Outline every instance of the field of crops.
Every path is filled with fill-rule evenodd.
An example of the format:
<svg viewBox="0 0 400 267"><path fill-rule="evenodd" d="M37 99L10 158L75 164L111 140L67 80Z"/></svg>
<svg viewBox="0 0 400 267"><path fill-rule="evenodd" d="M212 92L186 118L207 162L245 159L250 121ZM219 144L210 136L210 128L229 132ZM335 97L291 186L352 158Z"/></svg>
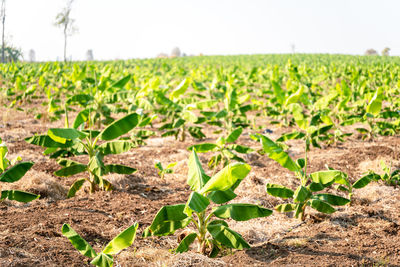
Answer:
<svg viewBox="0 0 400 267"><path fill-rule="evenodd" d="M168 266L267 266L271 265L330 266L400 266L400 57L313 55L289 55L209 56L103 62L45 63L16 63L0 65L0 187L1 191L0 266Z"/></svg>

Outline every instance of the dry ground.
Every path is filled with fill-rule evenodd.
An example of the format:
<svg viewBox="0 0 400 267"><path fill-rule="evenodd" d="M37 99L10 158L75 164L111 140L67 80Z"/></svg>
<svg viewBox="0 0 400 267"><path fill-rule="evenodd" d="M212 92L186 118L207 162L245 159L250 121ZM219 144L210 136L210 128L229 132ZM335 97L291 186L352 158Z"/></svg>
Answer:
<svg viewBox="0 0 400 267"><path fill-rule="evenodd" d="M51 123L32 119L33 115L17 111L7 111L3 107L0 111L0 137L9 147L11 158L20 155L25 160L32 160L36 163L23 179L9 186L41 194L41 199L25 205L6 201L0 203L0 212L2 220L0 227L0 266L86 266L88 259L80 255L60 232L63 223L70 223L97 251L123 229L137 221L140 225L135 244L116 256L118 266L329 266L400 266L400 189L375 183L355 192L353 204L342 208L330 216L322 216L309 210L309 215L304 223L283 214L275 213L269 217L240 223L230 222L230 226L241 234L252 245L251 249L212 259L192 252L179 255L170 254L169 250L177 246L176 236L169 237L141 239L141 233L151 222L158 209L167 204L185 203L189 193L186 181L188 152L185 148L197 142L189 138L183 143L170 138L155 137L149 140L147 146L141 147L124 154L107 158L109 162L125 164L137 168L138 172L133 175L114 175L108 178L116 185L116 190L111 192L99 192L91 195L81 192L76 198L66 199L65 194L75 178L58 178L52 173L59 168L55 161L42 155L43 149L24 142L24 138L37 133L45 133L49 127L62 126L62 121ZM369 169L379 171L379 160L392 161L394 167L399 167L400 141L398 137L380 137L371 142L365 142L353 137L343 144L322 149L313 149L310 153L310 171L325 169L325 165L344 171L354 180ZM297 185L296 179L280 165L266 157L253 153L246 158L253 169L237 190L238 196L235 202L256 203L270 208L279 203L278 199L268 196L265 192L265 183L280 183L293 188ZM165 181L160 180L154 167L156 159L163 163L178 162L174 173L166 176ZM302 155L302 142L292 142L290 151L296 159ZM250 130L246 130L239 143L258 147L248 136ZM276 129L271 136L275 137L283 129ZM211 134L208 141L213 140L218 136ZM206 155L201 155L201 160L206 164Z"/></svg>

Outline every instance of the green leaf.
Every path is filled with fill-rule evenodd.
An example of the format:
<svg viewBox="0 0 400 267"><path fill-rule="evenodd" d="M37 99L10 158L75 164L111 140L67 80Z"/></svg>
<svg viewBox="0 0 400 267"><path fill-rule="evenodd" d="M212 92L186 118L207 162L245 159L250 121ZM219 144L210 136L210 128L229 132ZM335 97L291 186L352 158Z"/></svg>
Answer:
<svg viewBox="0 0 400 267"><path fill-rule="evenodd" d="M179 253L187 252L189 250L190 246L195 240L197 238L197 234L195 233L190 233L183 239L182 240L179 245L174 252Z"/></svg>
<svg viewBox="0 0 400 267"><path fill-rule="evenodd" d="M83 172L87 170L87 166L82 164L76 164L66 167L63 168L55 172L54 171L54 175L61 177L67 177Z"/></svg>
<svg viewBox="0 0 400 267"><path fill-rule="evenodd" d="M383 99L382 87L379 87L376 91L374 95L369 103L367 107L366 112L375 115L373 116L377 116L380 112L382 108L382 97Z"/></svg>
<svg viewBox="0 0 400 267"><path fill-rule="evenodd" d="M59 143L66 144L67 141L77 139L82 139L86 137L87 135L86 133L79 131L73 128L52 128L48 130L48 136L54 141Z"/></svg>
<svg viewBox="0 0 400 267"><path fill-rule="evenodd" d="M137 171L137 169L122 165L116 164L110 164L105 166L106 173L110 173L125 174L131 174Z"/></svg>
<svg viewBox="0 0 400 267"><path fill-rule="evenodd" d="M136 236L136 232L138 227L138 223L134 223L134 224L126 229L117 236L107 244L105 248L103 249L102 253L110 255L113 255L118 253L122 250L130 246L131 246L134 241Z"/></svg>
<svg viewBox="0 0 400 267"><path fill-rule="evenodd" d="M67 194L67 198L70 198L75 196L77 192L78 191L80 190L86 180L85 178L81 178L83 179L79 179L74 182L71 186Z"/></svg>
<svg viewBox="0 0 400 267"><path fill-rule="evenodd" d="M27 203L34 200L39 198L40 196L41 195L32 194L27 192L16 190L3 190L2 192L1 190L1 195L0 199L2 200L6 199L13 200L20 202Z"/></svg>
<svg viewBox="0 0 400 267"><path fill-rule="evenodd" d="M241 235L231 229L225 224L219 223L221 224L211 224L211 223L207 225L207 229L209 233L213 236L213 238L219 242L223 245L231 248L238 249L250 248L250 245L245 241Z"/></svg>
<svg viewBox="0 0 400 267"><path fill-rule="evenodd" d="M113 257L110 255L105 254L103 253L99 253L90 263L95 266L102 267L109 267L113 266Z"/></svg>
<svg viewBox="0 0 400 267"><path fill-rule="evenodd" d="M117 88L122 89L130 80L131 79L131 75L129 73L128 75L124 77L110 86L112 88Z"/></svg>
<svg viewBox="0 0 400 267"><path fill-rule="evenodd" d="M325 202L317 199L312 199L308 201L309 205L316 210L323 213L330 214L336 211L332 206Z"/></svg>
<svg viewBox="0 0 400 267"><path fill-rule="evenodd" d="M320 183L325 185L335 181L336 177L341 177L342 175L346 175L342 172L337 170L327 170L325 171L320 171L312 173L310 175L311 178L314 183Z"/></svg>
<svg viewBox="0 0 400 267"><path fill-rule="evenodd" d="M181 95L185 93L188 88L188 87L190 83L190 79L186 79L186 78L171 92L170 96L170 100L171 99L173 100L179 98Z"/></svg>
<svg viewBox="0 0 400 267"><path fill-rule="evenodd" d="M34 135L36 136L29 137L25 139L25 141L31 144L38 145L43 147L52 148L66 148L70 147L74 145L74 142L70 141L68 141L64 143L60 143L55 141L47 135Z"/></svg>
<svg viewBox="0 0 400 267"><path fill-rule="evenodd" d="M131 141L119 140L114 140L116 141L112 141L101 144L98 148L102 153L103 155L116 154L120 154L128 151L133 147L133 143Z"/></svg>
<svg viewBox="0 0 400 267"><path fill-rule="evenodd" d="M246 221L255 218L264 217L268 216L272 214L272 210L256 205L250 204L244 204L237 203L233 204L230 204L217 207L213 212L214 215L219 218L224 219L230 218L237 221Z"/></svg>
<svg viewBox="0 0 400 267"><path fill-rule="evenodd" d="M304 202L312 196L312 194L307 188L303 186L299 186L294 193L294 202L296 203L300 203Z"/></svg>
<svg viewBox="0 0 400 267"><path fill-rule="evenodd" d="M274 207L274 209L278 211L279 212L290 212L295 210L297 205L295 204L290 204L286 203L284 204L280 204Z"/></svg>
<svg viewBox="0 0 400 267"><path fill-rule="evenodd" d="M136 127L139 121L139 115L136 113L132 113L120 119L115 121L112 123L100 133L100 139L107 141L115 139L127 133L135 127Z"/></svg>
<svg viewBox="0 0 400 267"><path fill-rule="evenodd" d="M144 233L144 238L151 235L158 236L163 236L172 234L178 229L186 227L190 222L191 219L184 213L185 204L174 205L166 206L162 207L156 215L151 225L146 229Z"/></svg>
<svg viewBox="0 0 400 267"><path fill-rule="evenodd" d="M242 133L243 130L242 127L238 127L240 128L237 128L230 133L226 139L226 142L229 143L233 143L239 138Z"/></svg>
<svg viewBox="0 0 400 267"><path fill-rule="evenodd" d="M83 109L85 110L81 110L77 115L73 123L73 128L77 129L80 126L84 123L89 119L90 111L90 109Z"/></svg>
<svg viewBox="0 0 400 267"><path fill-rule="evenodd" d="M65 223L62 227L62 234L69 239L72 244L81 254L91 258L95 257L97 255L96 253L93 249L80 235L76 233L70 225L66 224Z"/></svg>
<svg viewBox="0 0 400 267"><path fill-rule="evenodd" d="M350 200L343 197L337 196L338 195L327 194L323 193L325 194L321 194L313 195L312 199L316 199L321 200L328 203L329 204L335 206L342 206L347 204L351 201Z"/></svg>
<svg viewBox="0 0 400 267"><path fill-rule="evenodd" d="M12 183L17 181L21 179L26 173L34 164L33 162L20 162L8 169L0 175L0 181L3 182Z"/></svg>
<svg viewBox="0 0 400 267"><path fill-rule="evenodd" d="M246 146L236 144L232 144L231 146L230 144L228 148L234 150L239 153L244 154L251 153L249 152L255 151L251 148Z"/></svg>
<svg viewBox="0 0 400 267"><path fill-rule="evenodd" d="M196 192L192 192L190 196L186 205L186 207L188 207L192 210L198 213L200 213L204 211L208 206L210 203L209 199L206 197ZM184 212L187 214L190 216L188 213L189 212Z"/></svg>
<svg viewBox="0 0 400 267"><path fill-rule="evenodd" d="M209 193L207 197L216 204L222 204L227 202L235 198L236 198L237 195L234 193L232 189L227 189L229 190L221 191L213 191Z"/></svg>
<svg viewBox="0 0 400 267"><path fill-rule="evenodd" d="M353 188L358 189L362 188L369 184L372 181L369 176L370 175L366 175L362 177L358 180L352 185Z"/></svg>
<svg viewBox="0 0 400 267"><path fill-rule="evenodd" d="M199 159L195 150L192 150L192 152L189 157L188 166L188 177L187 182L193 191L198 191L209 181L210 177L208 177L205 173L204 169L202 168L201 163Z"/></svg>
<svg viewBox="0 0 400 267"><path fill-rule="evenodd" d="M192 151L194 148L197 153L203 153L211 151L219 147L215 144L209 143L204 143L202 144L193 145L187 148L189 149L187 150Z"/></svg>
<svg viewBox="0 0 400 267"><path fill-rule="evenodd" d="M219 191L224 191L229 189L237 182L243 180L247 176L251 169L251 167L247 164L237 162L230 164L224 168L212 177L201 189L199 193L203 194L207 192L221 190Z"/></svg>
<svg viewBox="0 0 400 267"><path fill-rule="evenodd" d="M260 138L262 146L264 151L267 155L270 158L276 161L282 166L290 170L290 171L299 172L300 170L299 168L286 152L284 152L282 148L266 136L258 134L257 136Z"/></svg>
<svg viewBox="0 0 400 267"><path fill-rule="evenodd" d="M269 182L266 186L266 189L267 193L273 196L278 197L285 199L289 198L293 198L294 192L294 191L284 186L275 184L269 184Z"/></svg>

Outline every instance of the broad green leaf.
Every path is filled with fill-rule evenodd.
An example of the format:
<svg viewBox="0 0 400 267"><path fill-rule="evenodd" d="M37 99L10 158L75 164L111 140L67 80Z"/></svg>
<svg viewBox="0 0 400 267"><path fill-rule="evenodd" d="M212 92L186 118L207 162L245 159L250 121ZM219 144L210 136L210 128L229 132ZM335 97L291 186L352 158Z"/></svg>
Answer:
<svg viewBox="0 0 400 267"><path fill-rule="evenodd" d="M124 77L110 86L112 88L117 88L122 89L130 80L131 79L131 75L129 73L128 75Z"/></svg>
<svg viewBox="0 0 400 267"><path fill-rule="evenodd" d="M175 167L177 164L177 162L172 162L174 163L169 163L166 167L166 169L169 169Z"/></svg>
<svg viewBox="0 0 400 267"><path fill-rule="evenodd" d="M96 257L96 253L93 249L80 235L76 233L70 225L66 224L65 223L62 227L62 234L69 239L72 244L81 254L91 258Z"/></svg>
<svg viewBox="0 0 400 267"><path fill-rule="evenodd" d="M325 194L321 194L313 195L312 199L316 199L321 200L328 203L329 204L335 206L342 206L347 204L351 201L350 200L343 197L337 196L338 195L327 194L323 193Z"/></svg>
<svg viewBox="0 0 400 267"><path fill-rule="evenodd" d="M383 99L382 91L382 87L379 87L376 91L374 95L369 103L367 107L366 112L375 115L373 116L377 116L380 112L382 108L382 97Z"/></svg>
<svg viewBox="0 0 400 267"><path fill-rule="evenodd" d="M88 166L87 166L89 171L94 174L98 177L102 177L106 172L105 167L103 161L103 155L100 153L96 153L96 155L92 157L89 161ZM101 180L100 181L101 183Z"/></svg>
<svg viewBox="0 0 400 267"><path fill-rule="evenodd" d="M295 204L290 204L286 203L284 204L280 204L274 207L274 209L278 211L279 212L290 212L295 210L297 205Z"/></svg>
<svg viewBox="0 0 400 267"><path fill-rule="evenodd" d="M192 210L198 213L200 213L204 211L208 206L210 203L209 199L206 197L196 192L192 192L190 196L186 205L188 207ZM189 212L184 212L190 216Z"/></svg>
<svg viewBox="0 0 400 267"><path fill-rule="evenodd" d="M199 159L195 150L192 150L192 152L189 157L188 166L188 177L187 182L193 191L198 191L208 182L210 178L206 175L204 170L201 165L201 163Z"/></svg>
<svg viewBox="0 0 400 267"><path fill-rule="evenodd" d="M17 190L3 190L2 192L1 190L1 195L0 199L2 200L6 199L13 200L20 202L27 203L34 200L39 198L41 196L39 195Z"/></svg>
<svg viewBox="0 0 400 267"><path fill-rule="evenodd" d="M34 135L36 136L29 137L25 139L25 141L31 144L38 145L43 147L52 148L66 148L70 147L74 145L74 142L70 141L68 141L64 143L57 142L55 141L47 135Z"/></svg>
<svg viewBox="0 0 400 267"><path fill-rule="evenodd" d="M204 143L202 144L193 145L187 148L189 149L187 150L192 151L194 148L197 153L203 153L212 151L218 147L216 144L208 143Z"/></svg>
<svg viewBox="0 0 400 267"><path fill-rule="evenodd" d="M178 246L175 251L176 253L180 253L187 252L189 250L190 246L195 240L197 238L197 234L195 233L191 233L184 237Z"/></svg>
<svg viewBox="0 0 400 267"><path fill-rule="evenodd" d="M127 133L134 128L138 124L139 120L139 115L136 113L132 113L128 115L116 121L115 121L102 131L100 135L100 139L107 141L115 139L121 136L122 135Z"/></svg>
<svg viewBox="0 0 400 267"><path fill-rule="evenodd" d="M122 165L116 164L111 164L109 165L105 165L105 169L106 173L110 173L125 174L131 174L137 171L137 169Z"/></svg>
<svg viewBox="0 0 400 267"><path fill-rule="evenodd" d="M311 178L314 183L320 183L325 185L330 183L336 179L336 177L340 177L340 176L344 175L344 173L340 171L336 170L327 170L325 171L320 171L312 173L310 175Z"/></svg>
<svg viewBox="0 0 400 267"><path fill-rule="evenodd" d="M250 248L250 245L245 241L241 235L234 231L224 224L212 224L210 223L207 227L208 232L212 235L213 238L225 246L236 249L239 249Z"/></svg>
<svg viewBox="0 0 400 267"><path fill-rule="evenodd" d="M128 151L133 147L133 143L131 141L121 140L114 140L116 141L112 141L101 144L98 148L102 153L103 155L116 154L120 154Z"/></svg>
<svg viewBox="0 0 400 267"><path fill-rule="evenodd" d="M73 128L77 129L80 126L84 123L89 119L90 111L90 109L83 109L85 110L81 110L77 115L73 123Z"/></svg>
<svg viewBox="0 0 400 267"><path fill-rule="evenodd" d="M271 84L273 88L273 91L277 99L279 104L283 105L285 101L285 93L282 89L280 85L275 81L271 81Z"/></svg>
<svg viewBox="0 0 400 267"><path fill-rule="evenodd" d="M237 152L242 154L246 154L251 152L254 151L252 148L246 146L235 144L231 144L233 145L229 145L228 148L233 150Z"/></svg>
<svg viewBox="0 0 400 267"><path fill-rule="evenodd" d="M366 175L362 177L358 180L352 185L353 188L358 189L362 188L369 184L372 181L369 176L370 175Z"/></svg>
<svg viewBox="0 0 400 267"><path fill-rule="evenodd" d="M264 217L268 216L272 214L272 210L267 209L257 205L249 204L244 204L236 203L234 204L230 204L217 207L213 212L214 215L219 218L224 219L230 218L237 221L246 221L255 218Z"/></svg>
<svg viewBox="0 0 400 267"><path fill-rule="evenodd" d="M294 191L284 186L275 184L269 184L269 182L266 186L266 189L267 193L273 196L278 197L285 199L289 198L293 198L294 192Z"/></svg>
<svg viewBox="0 0 400 267"><path fill-rule="evenodd" d="M118 253L122 250L130 246L131 246L134 241L136 236L136 232L138 227L138 223L134 223L134 224L126 229L113 239L109 242L103 250L102 253L110 255L113 255Z"/></svg>
<svg viewBox="0 0 400 267"><path fill-rule="evenodd" d="M300 85L298 90L294 93L292 94L287 98L285 102L285 106L289 106L287 105L298 102L302 95L303 95L305 87L302 85Z"/></svg>
<svg viewBox="0 0 400 267"><path fill-rule="evenodd" d="M102 267L109 267L113 266L113 257L110 255L105 254L103 253L99 253L90 263L95 266Z"/></svg>
<svg viewBox="0 0 400 267"><path fill-rule="evenodd" d="M185 93L189 86L191 81L187 78L185 78L171 93L169 98L173 100L179 98L181 95Z"/></svg>
<svg viewBox="0 0 400 267"><path fill-rule="evenodd" d="M66 104L72 104L76 102L83 106L86 106L90 101L94 100L94 97L90 95L86 94L76 94L69 98L66 102Z"/></svg>
<svg viewBox="0 0 400 267"><path fill-rule="evenodd" d="M185 204L180 204L176 205L165 206L160 209L153 220L152 224L143 232L144 237L153 235L156 236L163 236L172 234L178 229L186 227L190 222L191 219L184 213Z"/></svg>
<svg viewBox="0 0 400 267"><path fill-rule="evenodd" d="M316 210L323 213L330 214L336 211L332 206L325 202L317 199L312 199L308 201L309 205Z"/></svg>
<svg viewBox="0 0 400 267"><path fill-rule="evenodd" d="M282 148L266 136L258 134L257 136L260 137L261 143L263 147L264 152L266 152L267 156L276 161L282 166L290 170L291 171L298 172L301 170L300 169L296 164L290 157L286 152L284 152Z"/></svg>
<svg viewBox="0 0 400 267"><path fill-rule="evenodd" d="M312 194L307 188L303 186L299 186L294 193L293 198L295 203L300 203L304 202L312 196Z"/></svg>
<svg viewBox="0 0 400 267"><path fill-rule="evenodd" d="M61 159L57 160L57 163L62 166L64 167L68 167L73 165L82 164L79 162L64 158L59 158Z"/></svg>
<svg viewBox="0 0 400 267"><path fill-rule="evenodd" d="M81 178L83 179L79 179L74 182L71 186L67 194L67 198L70 198L75 196L77 192L78 191L80 190L86 180L85 178Z"/></svg>
<svg viewBox="0 0 400 267"><path fill-rule="evenodd" d="M226 139L227 144L228 143L232 143L236 141L240 136L241 135L243 130L242 127L238 127L240 128L237 128L230 133Z"/></svg>
<svg viewBox="0 0 400 267"><path fill-rule="evenodd" d="M192 123L195 123L198 119L198 118L192 111L186 110L182 112L181 118Z"/></svg>
<svg viewBox="0 0 400 267"><path fill-rule="evenodd" d="M21 179L26 173L34 164L33 162L20 162L8 169L0 175L0 181L3 182L12 183L17 181Z"/></svg>
<svg viewBox="0 0 400 267"><path fill-rule="evenodd" d="M66 167L63 168L55 172L54 171L54 175L61 177L67 177L83 172L87 170L87 166L82 164L76 164Z"/></svg>
<svg viewBox="0 0 400 267"><path fill-rule="evenodd" d="M56 142L64 144L66 144L67 141L77 139L82 139L86 137L87 135L86 133L76 130L78 129L70 128L52 128L48 130L48 136Z"/></svg>
<svg viewBox="0 0 400 267"><path fill-rule="evenodd" d="M237 195L234 193L232 189L227 189L229 190L221 191L213 191L209 193L207 197L216 204L222 204L227 202L235 198L236 198Z"/></svg>
<svg viewBox="0 0 400 267"><path fill-rule="evenodd" d="M224 191L229 189L237 182L243 180L247 176L251 169L251 167L247 164L237 162L230 164L224 168L212 177L210 179L199 192L199 193L203 194L207 192L221 190L219 191Z"/></svg>

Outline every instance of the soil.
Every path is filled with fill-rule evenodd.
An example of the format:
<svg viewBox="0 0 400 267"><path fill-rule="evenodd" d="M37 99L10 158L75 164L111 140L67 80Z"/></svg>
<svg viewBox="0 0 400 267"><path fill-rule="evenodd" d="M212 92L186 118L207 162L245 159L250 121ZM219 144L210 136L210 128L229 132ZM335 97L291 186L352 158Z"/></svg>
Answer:
<svg viewBox="0 0 400 267"><path fill-rule="evenodd" d="M115 190L110 192L98 192L91 195L83 191L73 198L66 200L66 191L77 177L62 178L52 175L59 167L55 161L43 155L43 149L26 143L23 139L37 133L45 133L49 127L62 127L63 120L55 122L33 119L33 114L1 108L2 120L0 124L0 136L9 148L9 158L21 156L23 160L33 160L36 164L19 182L6 186L40 194L41 198L28 204L23 204L7 201L0 202L0 214L3 221L0 225L0 266L86 266L90 261L77 252L66 238L61 235L61 226L67 222L98 251L122 230L135 222L140 224L138 235L133 245L115 257L116 266L362 266L400 266L400 189L374 182L362 189L354 191L352 206L341 207L332 215L322 215L308 209L306 221L302 222L287 214L275 213L269 217L242 222L229 222L230 227L242 234L253 248L247 250L227 252L224 256L212 259L193 252L175 255L169 251L177 246L177 236L141 238L142 230L149 225L157 212L164 205L185 203L190 192L186 182L188 152L186 147L201 142L190 138L183 142L176 141L171 137L166 138L154 137L148 140L147 145L121 155L107 157L106 162L121 163L139 169L132 175L112 175L107 178L115 185ZM393 168L399 168L400 137L378 137L371 141L362 141L355 135L343 143L319 149L312 149L309 155L309 172L325 169L327 166L347 172L353 182L370 169L380 173L380 161L392 162ZM252 153L244 158L253 167L249 175L236 190L238 197L234 202L255 203L271 208L282 202L265 193L265 183L278 183L294 188L298 183L291 173L269 158ZM168 173L163 181L158 176L154 164L158 159L165 165L171 162L177 162L173 175ZM301 141L290 142L290 153L295 159L302 156L303 146ZM256 147L260 146L249 138L250 128L244 132L238 143ZM282 132L288 132L292 129L276 129L271 126L273 138ZM209 128L206 141L213 141L218 137ZM208 155L201 154L200 159L206 165Z"/></svg>

